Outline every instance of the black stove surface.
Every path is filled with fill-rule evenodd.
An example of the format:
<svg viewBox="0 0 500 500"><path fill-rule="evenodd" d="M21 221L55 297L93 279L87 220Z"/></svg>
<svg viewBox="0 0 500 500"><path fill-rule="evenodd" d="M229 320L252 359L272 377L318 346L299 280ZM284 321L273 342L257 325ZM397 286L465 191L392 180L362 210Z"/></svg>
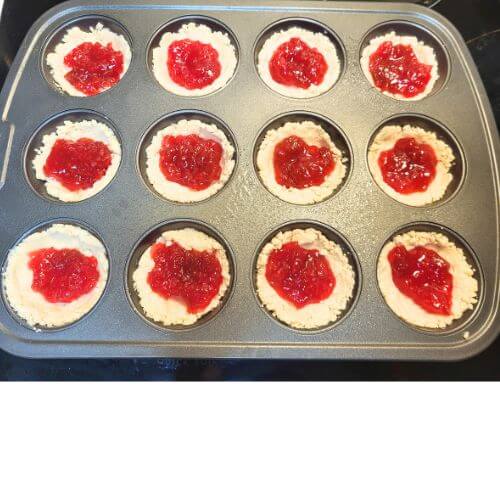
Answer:
<svg viewBox="0 0 500 500"><path fill-rule="evenodd" d="M42 360L34 360L15 357L0 350L0 380L500 380L500 337L485 352L469 360L449 363L385 362L285 361L257 360L186 360L164 359ZM463 35L480 72L494 110L497 126L500 121L500 0L424 0L419 3L430 6L450 19ZM44 11L60 2L56 0L5 0L4 12L0 24L0 84L2 84L19 46L29 27Z"/></svg>

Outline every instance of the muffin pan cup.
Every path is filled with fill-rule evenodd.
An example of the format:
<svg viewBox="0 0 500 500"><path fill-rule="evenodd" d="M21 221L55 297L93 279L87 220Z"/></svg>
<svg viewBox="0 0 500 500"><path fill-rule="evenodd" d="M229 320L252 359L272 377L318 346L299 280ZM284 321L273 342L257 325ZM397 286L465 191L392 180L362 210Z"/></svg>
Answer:
<svg viewBox="0 0 500 500"><path fill-rule="evenodd" d="M63 218L94 228L109 252L110 272L107 288L93 312L68 328L39 333L19 323L5 305L0 303L0 347L12 353L29 357L204 357L451 360L469 357L488 347L500 330L499 303L499 138L485 91L463 39L448 21L429 9L409 4L379 3L293 2L184 2L172 5L149 1L113 0L103 3L81 0L64 3L47 12L33 25L18 53L0 95L2 118L0 125L0 261L21 236L36 226ZM254 255L266 236L280 225L309 220L331 227L345 238L359 259L360 291L352 308L343 320L315 335L304 335L280 324L262 311L253 291ZM195 220L216 230L234 253L233 289L227 304L204 324L181 332L154 328L135 312L127 295L127 262L135 245L144 235L165 222ZM383 245L397 231L414 223L449 228L469 245L479 265L476 276L482 285L475 312L457 329L430 335L399 320L387 306L379 290L376 275L377 258ZM168 202L151 192L139 174L137 150L148 128L160 118L185 109L211 115L227 125L238 146L238 163L229 182L215 197L193 205ZM253 146L264 126L280 115L303 112L325 117L343 131L351 150L350 178L335 195L321 203L308 206L293 205L276 198L264 188L255 171ZM58 203L37 194L25 176L24 153L40 126L52 117L75 111L97 113L114 125L122 145L122 162L113 181L103 191L80 203ZM456 140L462 154L463 176L453 196L434 206L415 209L392 200L374 183L367 166L366 153L371 138L382 123L402 115L414 115L442 125ZM172 20L191 15L209 17L228 27L237 39L239 60L235 74L227 86L211 95L193 98L172 95L159 86L148 69L148 47L155 33ZM261 34L276 22L290 18L311 20L327 26L337 37L343 49L343 72L334 87L320 96L307 99L286 98L270 90L258 76L253 55ZM42 54L60 30L70 23L88 23L88 16L105 16L124 28L131 43L132 61L121 83L94 97L71 97L57 92L44 76ZM360 69L359 58L364 42L384 23L410 25L413 34L429 33L442 47L446 62L439 90L419 101L405 102L393 99L372 88Z"/></svg>

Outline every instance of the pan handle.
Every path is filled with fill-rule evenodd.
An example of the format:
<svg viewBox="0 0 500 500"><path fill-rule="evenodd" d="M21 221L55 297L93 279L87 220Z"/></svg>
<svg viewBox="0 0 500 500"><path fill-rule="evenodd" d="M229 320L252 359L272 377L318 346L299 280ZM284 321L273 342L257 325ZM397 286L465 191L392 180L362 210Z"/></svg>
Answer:
<svg viewBox="0 0 500 500"><path fill-rule="evenodd" d="M15 129L14 125L4 121L3 120L0 124L0 190L4 186L6 179L7 171Z"/></svg>

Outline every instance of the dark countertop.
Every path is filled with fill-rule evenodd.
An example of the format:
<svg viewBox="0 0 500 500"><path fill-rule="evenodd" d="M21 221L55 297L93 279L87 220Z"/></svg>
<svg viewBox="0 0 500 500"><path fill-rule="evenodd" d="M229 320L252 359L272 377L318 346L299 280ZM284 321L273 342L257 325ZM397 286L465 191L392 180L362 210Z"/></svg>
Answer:
<svg viewBox="0 0 500 500"><path fill-rule="evenodd" d="M450 363L293 361L138 359L64 360L33 360L14 357L0 350L0 380L333 380L500 380L500 336L493 345L483 353L467 361ZM425 0L421 2L430 5L453 22L464 37L480 72L490 98L498 126L500 118L500 0ZM60 2L54 0L5 0L4 14L0 24L0 84L4 79L7 71L26 32L37 17L50 7Z"/></svg>

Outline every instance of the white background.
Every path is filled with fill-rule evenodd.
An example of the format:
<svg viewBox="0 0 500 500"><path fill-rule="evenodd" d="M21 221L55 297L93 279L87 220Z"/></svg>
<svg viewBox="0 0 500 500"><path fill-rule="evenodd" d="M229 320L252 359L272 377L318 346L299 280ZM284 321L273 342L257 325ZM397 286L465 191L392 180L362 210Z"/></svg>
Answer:
<svg viewBox="0 0 500 500"><path fill-rule="evenodd" d="M12 383L0 385L0 498L8 500L27 499L159 499L311 499L458 500L498 499L499 413L498 385L473 383L364 383L197 383L33 384Z"/></svg>

